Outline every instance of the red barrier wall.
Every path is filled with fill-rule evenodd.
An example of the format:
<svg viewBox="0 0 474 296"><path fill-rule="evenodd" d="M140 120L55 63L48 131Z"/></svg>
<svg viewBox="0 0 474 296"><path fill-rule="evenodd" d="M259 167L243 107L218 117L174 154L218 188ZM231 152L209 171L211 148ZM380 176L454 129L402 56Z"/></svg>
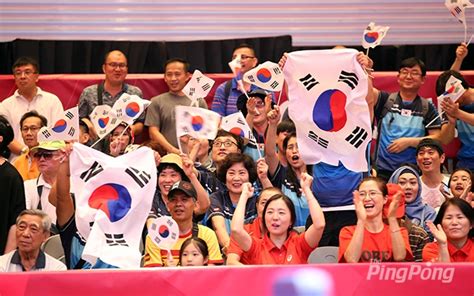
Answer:
<svg viewBox="0 0 474 296"><path fill-rule="evenodd" d="M474 295L474 284L471 279L474 272L474 264L437 264L393 263L391 264L326 264L299 266L256 266L240 267L162 268L153 270L145 269L132 271L116 270L92 270L59 272L5 273L0 275L0 295L85 295L89 296L100 295L140 295L271 295L273 287L278 286L282 295L299 295L289 289L292 285L277 285L282 281L294 283L296 278L305 283L314 283L316 287L329 289L333 291L332 295L394 295L399 296L420 295ZM329 279L313 274L318 271L325 272ZM320 295L313 288L307 295Z"/></svg>

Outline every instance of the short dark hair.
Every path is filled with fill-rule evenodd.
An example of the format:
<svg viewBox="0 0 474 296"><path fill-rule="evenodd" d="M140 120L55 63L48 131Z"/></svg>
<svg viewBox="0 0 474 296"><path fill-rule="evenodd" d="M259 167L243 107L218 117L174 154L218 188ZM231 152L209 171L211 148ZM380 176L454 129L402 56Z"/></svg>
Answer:
<svg viewBox="0 0 474 296"><path fill-rule="evenodd" d="M35 110L34 110L27 112L21 117L20 122L20 129L23 125L23 122L28 118L32 117L36 117L40 119L41 121L41 127L47 126L47 118L44 116L40 114Z"/></svg>
<svg viewBox="0 0 474 296"><path fill-rule="evenodd" d="M416 57L411 57L403 60L402 61L399 68L399 73L402 68L410 68L414 67L418 65L420 68L422 72L422 76L423 78L426 74L426 67L423 61L420 59Z"/></svg>
<svg viewBox="0 0 474 296"><path fill-rule="evenodd" d="M106 64L107 59L109 55L113 52L117 52L121 54L125 57L127 64L128 62L128 60L125 54L121 51L117 49L113 49L115 50L112 50L108 52L104 55L104 59L103 64Z"/></svg>
<svg viewBox="0 0 474 296"><path fill-rule="evenodd" d="M232 52L233 53L238 49L243 48L247 48L251 50L254 56L256 56L255 48L251 45L247 43L241 43L235 47L234 48Z"/></svg>
<svg viewBox="0 0 474 296"><path fill-rule="evenodd" d="M184 69L186 73L189 72L190 67L190 63L184 59L180 58L171 58L166 61L164 65L164 70L166 73L166 69L169 64L177 62L180 63L184 65Z"/></svg>
<svg viewBox="0 0 474 296"><path fill-rule="evenodd" d="M36 59L26 56L21 56L23 57L19 57L14 63L12 67L12 72L14 72L16 68L23 66L30 65L32 65L36 73L39 73L39 65Z"/></svg>
<svg viewBox="0 0 474 296"><path fill-rule="evenodd" d="M436 225L441 224L446 211L449 206L454 206L458 207L461 211L467 218L470 222L471 226L474 226L474 210L469 203L464 200L460 198L449 198L441 205L437 215L434 221L432 222ZM474 232L472 228L471 229L468 234L469 239L470 238L474 237Z"/></svg>
<svg viewBox="0 0 474 296"><path fill-rule="evenodd" d="M366 182L373 181L376 183L382 193L384 197L388 195L388 190L387 186L386 181L382 179L379 177L372 176L368 176L364 178L363 179L360 183L357 188L359 190L362 184Z"/></svg>
<svg viewBox="0 0 474 296"><path fill-rule="evenodd" d="M230 132L226 131L222 129L219 129L216 135L215 139L219 138L220 137L231 137L236 140L237 146L241 153L242 151L243 153L244 145L244 139L241 137L237 135ZM212 143L210 143L210 144L212 148Z"/></svg>
<svg viewBox="0 0 474 296"><path fill-rule="evenodd" d="M241 153L230 153L224 158L222 165L218 169L217 176L220 181L225 184L226 182L226 174L230 167L237 163L243 163L243 164L247 171L249 176L249 182L252 183L257 180L257 173L255 163L251 157L245 154Z"/></svg>
<svg viewBox="0 0 474 296"><path fill-rule="evenodd" d="M277 126L277 132L276 130L277 135L278 135L283 132L294 133L296 132L296 128L294 122L290 120L282 120Z"/></svg>
<svg viewBox="0 0 474 296"><path fill-rule="evenodd" d="M2 142L0 144L0 155L6 158L10 157L10 151L8 148L8 146L14 138L14 132L10 124L7 119L3 116L0 115L0 134L3 138Z"/></svg>
<svg viewBox="0 0 474 296"><path fill-rule="evenodd" d="M90 133L89 128L86 122L81 118L79 121L79 127L82 131L84 133Z"/></svg>
<svg viewBox="0 0 474 296"><path fill-rule="evenodd" d="M262 223L264 233L268 235L268 229L266 225L265 217L268 207L271 203L272 202L276 200L281 199L283 200L289 209L291 217L291 222L290 226L288 230L288 234L292 231L294 224L296 220L296 214L295 207L293 203L289 197L283 194L276 194L269 199L265 205L263 212Z"/></svg>
<svg viewBox="0 0 474 296"><path fill-rule="evenodd" d="M281 194L283 194L280 188L276 187L269 187L264 189L263 189L257 197L256 203L258 204L263 193L270 192L274 192L274 195Z"/></svg>
<svg viewBox="0 0 474 296"><path fill-rule="evenodd" d="M453 70L447 70L440 74L437 79L436 84L436 92L437 96L441 95L445 92L446 84L450 77L453 76L461 81L462 85L465 89L469 89L469 85L461 73L458 72Z"/></svg>
<svg viewBox="0 0 474 296"><path fill-rule="evenodd" d="M179 265L182 265L182 255L184 251L184 250L188 245L193 244L200 251L203 256L204 259L209 257L209 251L207 243L202 239L198 237L191 237L187 239L186 239L181 246L179 254Z"/></svg>

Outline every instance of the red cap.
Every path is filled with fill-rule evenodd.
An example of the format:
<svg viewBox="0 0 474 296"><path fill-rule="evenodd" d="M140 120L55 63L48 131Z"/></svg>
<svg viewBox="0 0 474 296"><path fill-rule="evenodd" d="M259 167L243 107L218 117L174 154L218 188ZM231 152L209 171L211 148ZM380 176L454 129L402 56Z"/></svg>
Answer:
<svg viewBox="0 0 474 296"><path fill-rule="evenodd" d="M388 196L387 201L384 205L383 212L383 217L388 218L388 213L389 207L392 201L395 194L399 191L402 193L401 199L400 200L399 205L396 211L396 218L403 218L405 214L405 196L404 192L401 187L397 184L392 183L388 183L387 186L388 192Z"/></svg>

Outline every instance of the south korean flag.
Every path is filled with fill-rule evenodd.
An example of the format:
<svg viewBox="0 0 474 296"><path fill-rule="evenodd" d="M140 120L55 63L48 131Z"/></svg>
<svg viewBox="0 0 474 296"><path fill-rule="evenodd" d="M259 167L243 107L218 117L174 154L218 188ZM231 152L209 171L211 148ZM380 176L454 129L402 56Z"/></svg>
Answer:
<svg viewBox="0 0 474 296"><path fill-rule="evenodd" d="M215 82L214 80L206 76L198 70L196 69L193 74L193 75L189 81L183 89L184 94L189 97L193 101L192 106L198 106L198 99L204 99L208 94L212 88Z"/></svg>
<svg viewBox="0 0 474 296"><path fill-rule="evenodd" d="M277 64L269 61L266 62L251 70L250 70L243 75L243 79L244 81L255 85L263 89L270 91L281 91L283 86L284 76L282 71Z"/></svg>
<svg viewBox="0 0 474 296"><path fill-rule="evenodd" d="M371 138L371 127L369 111L365 98L367 94L368 85L366 75L356 59L358 52L352 49L338 50L302 51L290 53L284 69L285 79L288 83L289 97L289 115L295 121L300 152L303 159L308 165L323 162L337 166L340 160L345 167L353 171L363 172L368 170L368 164L365 156L367 147Z"/></svg>
<svg viewBox="0 0 474 296"><path fill-rule="evenodd" d="M221 117L218 113L205 109L197 107L183 106L175 106L176 122L176 129L178 138L184 135L189 135L195 138L204 139L214 139L217 133L218 128L220 123Z"/></svg>

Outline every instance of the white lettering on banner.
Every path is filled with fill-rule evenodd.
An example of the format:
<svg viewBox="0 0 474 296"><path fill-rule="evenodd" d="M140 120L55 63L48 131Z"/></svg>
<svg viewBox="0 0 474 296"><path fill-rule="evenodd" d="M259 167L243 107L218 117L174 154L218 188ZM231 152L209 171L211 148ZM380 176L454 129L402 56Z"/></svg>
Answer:
<svg viewBox="0 0 474 296"><path fill-rule="evenodd" d="M374 263L370 264L366 279L371 280L392 281L396 283L404 283L408 281L420 280L427 281L440 281L443 283L452 283L455 271L454 267L441 267L439 266L435 267L429 262L425 264L415 264L408 266L402 266L398 267L385 265L386 264Z"/></svg>

